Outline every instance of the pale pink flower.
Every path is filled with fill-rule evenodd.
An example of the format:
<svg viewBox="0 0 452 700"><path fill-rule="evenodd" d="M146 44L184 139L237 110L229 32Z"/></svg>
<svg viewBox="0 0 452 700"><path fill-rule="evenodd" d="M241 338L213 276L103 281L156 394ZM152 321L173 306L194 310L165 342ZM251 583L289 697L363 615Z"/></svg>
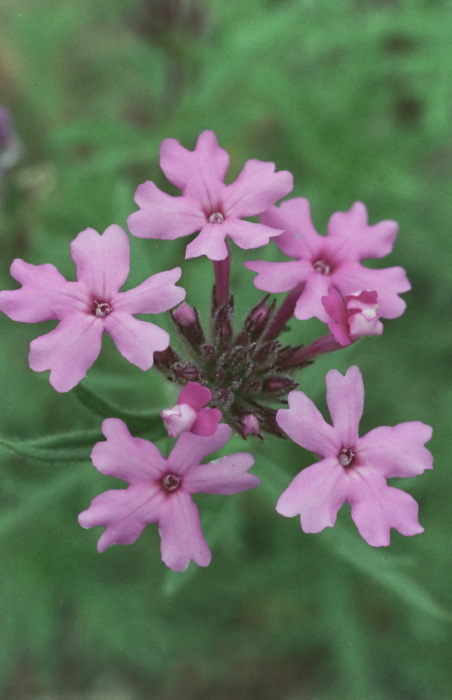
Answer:
<svg viewBox="0 0 452 700"><path fill-rule="evenodd" d="M135 319L134 314L155 314L167 311L185 298L185 290L174 285L182 273L179 267L153 275L136 288L123 292L119 291L125 282L129 272L130 244L126 233L118 225L110 225L102 235L89 228L80 233L71 244L71 254L77 270L77 282L67 281L52 264L33 265L19 259L14 260L11 266L11 275L23 285L20 289L0 292L0 309L13 320L30 323L45 321L52 319L60 321L55 329L31 342L29 358L30 367L36 371L50 370L50 383L58 392L67 392L80 382L99 355L104 331L110 335L119 351L129 361L145 371L153 365L153 352L165 350L169 344L169 333L152 323Z"/></svg>
<svg viewBox="0 0 452 700"><path fill-rule="evenodd" d="M146 238L173 239L199 232L198 236L186 247L186 259L205 255L213 261L226 259L228 252L225 240L228 236L240 247L245 249L256 248L268 243L271 237L278 235L281 231L261 223L244 222L242 217L250 217L261 213L293 189L293 176L287 171L276 172L274 163L251 160L247 161L236 181L229 185L223 183L229 164L229 154L219 146L214 131L203 131L199 137L194 151L189 151L174 139L164 139L160 149L160 165L168 180L182 191L182 196L175 197L163 192L150 180L137 187L134 200L140 209L128 218L128 226L133 235Z"/></svg>
<svg viewBox="0 0 452 700"><path fill-rule="evenodd" d="M192 499L193 493L234 494L259 485L259 478L247 472L255 461L249 453L236 453L206 464L200 464L207 455L223 447L231 437L232 429L225 424L220 424L214 434L209 437L202 437L186 432L179 437L169 457L165 459L153 443L141 438L133 437L124 422L113 417L104 421L102 427L106 442L98 442L90 455L94 465L101 473L122 479L130 485L126 489L110 490L95 497L88 509L78 516L81 527L89 528L102 525L106 528L99 540L97 548L100 553L113 544L130 544L136 541L147 523L157 523L161 537L161 558L170 569L184 571L191 559L201 566L207 566L211 559L211 553L202 533L198 509Z"/></svg>
<svg viewBox="0 0 452 700"><path fill-rule="evenodd" d="M171 438L176 438L184 432L189 431L196 435L205 436L210 436L215 432L222 415L220 410L216 408L203 408L212 400L212 394L208 387L203 386L196 382L188 382L182 390L174 407L162 410L161 415Z"/></svg>
<svg viewBox="0 0 452 700"><path fill-rule="evenodd" d="M327 423L312 401L301 390L289 393L289 409L279 409L276 419L279 425L290 438L300 446L317 454L320 458L319 462L302 470L279 498L276 510L286 517L300 515L303 532L314 533L335 525L338 510L346 501L350 504L352 517L361 536L372 546L386 546L390 544L390 529L394 528L404 535L414 535L424 531L418 520L418 505L411 495L387 485L387 478L415 476L432 467L433 457L423 444L431 438L432 428L418 421L407 422L391 427L383 426L372 430L360 439L358 431L364 400L364 390L361 372L358 367L352 366L343 377L337 370L331 370L326 374L327 400L333 425Z"/></svg>
<svg viewBox="0 0 452 700"><path fill-rule="evenodd" d="M398 229L396 222L387 220L371 226L367 222L367 212L363 203L357 202L346 212L336 212L329 220L327 236L321 236L315 230L311 219L309 201L303 198L295 198L282 203L280 207L272 207L260 217L260 222L285 231L274 240L283 253L296 259L292 261L278 262L252 261L244 264L249 269L259 274L254 281L256 287L271 293L287 292L299 287L301 292L293 312L296 318L303 320L315 317L326 323L330 320L321 300L331 286L335 287L343 296L359 290L375 290L378 295L380 315L385 318L394 318L403 314L406 304L398 295L402 292L408 291L411 287L403 268L368 269L360 264L362 259L383 257L391 252Z"/></svg>
<svg viewBox="0 0 452 700"><path fill-rule="evenodd" d="M343 296L334 287L330 287L327 296L321 299L323 305L329 316L328 325L331 333L341 346L347 346L361 337L371 335L381 335L383 331L383 325L379 319L378 298L376 291L363 291Z"/></svg>

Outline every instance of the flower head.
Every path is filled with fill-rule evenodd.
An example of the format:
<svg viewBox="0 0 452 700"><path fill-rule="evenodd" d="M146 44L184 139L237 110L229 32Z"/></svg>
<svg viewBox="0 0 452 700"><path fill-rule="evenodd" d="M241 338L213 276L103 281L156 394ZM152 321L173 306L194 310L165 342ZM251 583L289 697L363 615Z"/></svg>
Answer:
<svg viewBox="0 0 452 700"><path fill-rule="evenodd" d="M396 221L384 221L372 226L368 226L366 207L358 201L346 212L336 212L329 220L327 236L320 236L315 230L311 220L309 202L303 198L295 198L282 203L280 207L272 207L260 217L262 223L285 231L274 240L281 251L296 260L283 262L256 261L245 263L247 268L259 274L253 282L257 288L270 292L287 292L301 286L301 291L294 310L295 317L301 320L315 317L326 323L330 320L321 300L333 286L344 296L359 290L374 290L378 294L379 312L383 318L394 318L400 316L405 308L405 303L398 295L402 292L408 291L411 287L404 270L400 267L381 269L369 269L361 265L362 259L383 257L390 253L398 230Z"/></svg>
<svg viewBox="0 0 452 700"><path fill-rule="evenodd" d="M112 225L101 235L89 228L80 233L71 244L71 252L77 271L77 282L67 281L52 264L46 264L35 266L17 258L11 265L11 275L23 285L20 289L0 292L0 309L13 320L31 323L53 319L59 321L57 327L45 335L33 340L30 346L29 365L35 371L50 370L50 383L59 393L68 391L81 381L100 353L103 331L107 332L112 338L119 351L128 361L145 370L152 366L154 352L165 350L169 344L169 333L152 323L135 319L134 314L156 314L172 308L185 297L185 290L175 285L181 274L180 267L153 275L136 288L123 292L118 291L126 281L129 271L130 245L127 235L119 226Z"/></svg>
<svg viewBox="0 0 452 700"><path fill-rule="evenodd" d="M327 296L321 299L323 305L329 316L328 326L332 334L341 346L347 346L361 337L369 335L381 335L383 331L383 325L379 319L378 300L376 291L363 291L343 296L334 287L330 287Z"/></svg>
<svg viewBox="0 0 452 700"><path fill-rule="evenodd" d="M418 520L418 504L409 494L387 485L387 478L415 476L432 467L433 456L423 445L431 438L432 428L418 421L402 423L394 427L380 426L360 438L357 430L363 409L364 395L362 376L358 367L352 366L343 377L337 370L330 370L326 375L327 401L333 424L328 424L310 399L302 391L294 391L289 396L289 409L280 409L277 414L278 424L295 443L319 455L321 461L302 470L279 498L276 510L286 517L300 515L302 529L308 533L315 533L335 524L338 511L346 501L350 504L352 517L361 536L372 546L386 546L390 544L390 529L394 528L404 535L414 535L424 531Z"/></svg>
<svg viewBox="0 0 452 700"><path fill-rule="evenodd" d="M229 164L229 157L226 151L219 147L215 133L211 131L203 131L199 137L194 151L189 151L174 139L164 139L160 149L160 164L168 180L182 191L182 197L171 196L159 190L153 182L147 181L139 186L135 194L135 201L140 209L128 218L128 225L132 234L139 237L163 239L174 239L198 232L198 236L187 246L186 259L205 255L212 260L224 260L228 254L225 238L230 237L238 246L245 249L256 248L268 243L270 238L282 232L266 224L243 221L243 217L257 216L293 189L293 176L287 171L276 172L274 163L251 160L247 161L236 181L229 185L223 183Z"/></svg>
<svg viewBox="0 0 452 700"><path fill-rule="evenodd" d="M176 406L169 409L164 409L161 413L162 418L167 428L169 436L173 438L177 437L185 431L189 431L196 435L205 436L211 436L216 430L219 422L222 416L221 411L215 408L204 408L204 406L212 400L212 394L210 389L195 382L188 382L179 395Z"/></svg>
<svg viewBox="0 0 452 700"><path fill-rule="evenodd" d="M125 489L107 491L94 498L89 508L78 516L81 527L89 528L101 525L106 528L98 543L98 551L102 552L111 544L130 544L136 541L147 523L157 523L161 537L161 554L163 562L170 568L177 571L185 571L191 559L201 566L210 564L211 553L202 533L198 509L192 499L193 493L234 494L259 485L259 478L247 472L254 463L252 455L245 453L236 453L207 464L200 464L207 455L223 447L231 437L232 429L224 424L219 425L215 433L209 437L202 437L186 432L179 437L169 457L165 459L154 444L144 439L133 437L121 419L110 418L104 421L102 429L107 441L95 444L91 456L94 466L101 472L124 480L130 485Z"/></svg>

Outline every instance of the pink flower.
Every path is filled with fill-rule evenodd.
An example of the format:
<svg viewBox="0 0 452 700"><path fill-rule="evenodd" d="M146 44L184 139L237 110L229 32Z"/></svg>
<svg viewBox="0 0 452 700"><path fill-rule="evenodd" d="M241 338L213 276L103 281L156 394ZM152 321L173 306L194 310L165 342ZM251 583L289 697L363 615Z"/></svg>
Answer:
<svg viewBox="0 0 452 700"><path fill-rule="evenodd" d="M390 253L399 228L395 221L384 221L372 226L368 226L366 207L358 201L346 212L336 212L329 220L327 237L320 236L315 230L311 220L309 202L303 198L296 198L282 203L280 207L272 207L259 218L266 225L286 230L274 240L282 252L296 260L283 262L272 262L256 261L245 263L247 268L259 274L253 282L257 288L273 293L289 291L301 286L300 294L293 314L300 320L316 317L326 323L330 320L321 300L332 285L344 296L359 290L375 290L378 295L380 315L385 318L395 318L402 314L407 304L397 295L412 288L401 266L382 269L371 269L361 266L360 261L366 258L380 258Z"/></svg>
<svg viewBox="0 0 452 700"><path fill-rule="evenodd" d="M404 535L414 535L424 531L418 520L418 504L409 494L387 485L387 478L415 476L432 467L432 455L423 445L431 438L432 428L418 421L402 423L394 427L380 426L360 438L357 430L363 409L364 395L362 376L358 367L352 366L343 377L337 370L331 370L326 374L327 400L333 425L327 423L311 400L301 390L289 393L289 409L280 409L277 414L277 423L295 443L319 455L321 461L300 471L279 499L276 508L279 513L287 517L300 515L302 529L308 533L315 533L335 524L338 511L346 501L350 504L352 517L361 536L372 546L386 546L390 544L390 529L394 528Z"/></svg>
<svg viewBox="0 0 452 700"><path fill-rule="evenodd" d="M119 292L129 273L130 246L127 234L118 226L112 225L101 235L89 228L80 233L71 244L71 252L77 271L77 282L67 281L52 264L46 264L35 266L17 258L11 265L11 275L23 285L20 289L0 292L0 309L13 320L31 323L54 319L59 321L57 327L45 335L33 340L30 346L29 365L35 371L50 370L50 383L58 392L67 392L80 382L99 355L104 331L111 336L119 351L129 361L145 371L153 365L153 352L165 350L169 344L169 333L152 323L135 319L134 314L163 312L178 304L185 296L185 290L174 285L181 275L180 267L153 275L136 288L123 292Z"/></svg>
<svg viewBox="0 0 452 700"><path fill-rule="evenodd" d="M195 382L188 382L179 395L176 406L169 409L164 409L161 413L162 418L167 427L168 433L171 438L177 437L186 431L201 436L209 436L215 433L219 422L222 416L221 411L215 408L202 408L212 400L212 393L208 388Z"/></svg>
<svg viewBox="0 0 452 700"><path fill-rule="evenodd" d="M343 296L333 287L329 287L327 296L321 298L322 303L329 316L328 325L331 333L340 345L345 346L349 345L360 337L368 335L381 335L383 331L383 325L379 319L377 292L373 291L363 291Z"/></svg>
<svg viewBox="0 0 452 700"><path fill-rule="evenodd" d="M275 164L254 160L248 160L236 181L229 185L224 185L224 178L229 165L229 156L218 144L214 131L204 131L199 137L194 151L189 151L174 139L164 139L160 149L160 164L168 180L182 191L182 197L171 196L159 190L153 182L147 181L138 187L135 194L135 202L141 209L128 217L128 226L133 235L146 238L173 239L199 232L198 236L186 247L186 259L205 255L212 260L224 260L229 252L224 239L228 236L240 247L245 249L256 248L268 243L270 237L278 235L281 231L263 224L247 222L241 219L259 214L291 191L293 187L293 176L287 171L275 172Z"/></svg>
<svg viewBox="0 0 452 700"><path fill-rule="evenodd" d="M236 453L207 464L201 464L202 459L225 445L232 435L232 429L225 424L219 425L215 433L209 437L200 437L187 432L181 435L168 458L164 458L154 444L144 439L132 437L124 422L119 419L112 418L104 421L102 429L107 441L96 443L91 455L94 466L101 472L124 480L130 485L125 489L107 491L94 498L89 508L78 516L81 527L89 528L101 525L106 528L99 540L97 549L100 553L113 544L130 544L136 541L147 523L157 523L161 537L161 554L163 562L170 568L177 571L185 571L191 559L201 566L210 564L211 553L202 533L198 509L191 498L193 493L235 494L259 485L259 478L247 472L254 462L252 455L245 453Z"/></svg>

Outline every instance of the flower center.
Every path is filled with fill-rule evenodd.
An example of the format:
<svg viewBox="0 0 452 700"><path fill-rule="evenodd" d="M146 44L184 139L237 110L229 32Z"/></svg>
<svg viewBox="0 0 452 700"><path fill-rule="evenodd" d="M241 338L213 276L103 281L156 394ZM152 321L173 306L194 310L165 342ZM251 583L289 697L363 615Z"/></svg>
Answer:
<svg viewBox="0 0 452 700"><path fill-rule="evenodd" d="M167 473L162 478L160 482L163 489L170 493L176 491L180 486L182 482L181 478L175 474Z"/></svg>
<svg viewBox="0 0 452 700"><path fill-rule="evenodd" d="M313 267L316 272L320 274L327 275L329 275L331 271L331 268L329 264L327 264L324 260L320 259L313 263Z"/></svg>
<svg viewBox="0 0 452 700"><path fill-rule="evenodd" d="M351 448L343 447L340 451L338 457L340 463L343 467L347 467L351 466L354 460L355 455Z"/></svg>
<svg viewBox="0 0 452 700"><path fill-rule="evenodd" d="M96 317L104 318L105 317L112 311L112 308L110 304L106 302L99 302L95 300L95 305L93 311Z"/></svg>
<svg viewBox="0 0 452 700"><path fill-rule="evenodd" d="M214 212L208 217L208 221L211 223L221 223L224 221L224 217L222 213L220 212Z"/></svg>

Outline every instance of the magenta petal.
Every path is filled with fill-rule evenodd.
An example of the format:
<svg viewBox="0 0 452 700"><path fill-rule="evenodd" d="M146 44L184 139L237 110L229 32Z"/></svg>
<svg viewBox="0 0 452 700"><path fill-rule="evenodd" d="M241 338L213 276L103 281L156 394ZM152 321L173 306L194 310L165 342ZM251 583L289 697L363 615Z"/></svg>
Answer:
<svg viewBox="0 0 452 700"><path fill-rule="evenodd" d="M293 188L293 175L287 171L275 172L275 164L252 159L246 162L237 179L227 187L223 196L223 202L226 214L241 218L260 214L271 206L278 200L287 195Z"/></svg>
<svg viewBox="0 0 452 700"><path fill-rule="evenodd" d="M333 369L326 374L327 402L336 435L342 442L342 447L352 447L357 444L359 437L359 423L364 409L364 389L362 375L357 366L351 366L344 376L338 371Z"/></svg>
<svg viewBox="0 0 452 700"><path fill-rule="evenodd" d="M199 231L205 223L206 218L198 202L186 196L180 197L172 196L163 192L151 181L147 181L137 187L134 200L141 209L129 216L127 222L130 231L135 237L173 240Z"/></svg>
<svg viewBox="0 0 452 700"><path fill-rule="evenodd" d="M211 400L212 396L210 389L195 382L188 382L182 390L179 396L178 401L179 404L187 404L197 411Z"/></svg>
<svg viewBox="0 0 452 700"><path fill-rule="evenodd" d="M298 261L277 262L255 261L244 262L244 266L248 269L258 273L257 277L254 280L255 287L262 290L273 293L290 291L306 279L308 275L312 272L312 266L304 261Z"/></svg>
<svg viewBox="0 0 452 700"><path fill-rule="evenodd" d="M22 285L21 289L0 292L0 308L11 320L32 323L55 319L61 320L64 316L78 307L83 307L86 303L86 296L77 283L67 281L52 264L32 265L20 259L15 259L12 264L10 270L13 277Z"/></svg>
<svg viewBox="0 0 452 700"><path fill-rule="evenodd" d="M228 236L233 240L236 245L245 250L260 247L268 243L271 238L280 234L280 230L274 229L259 223L255 223L241 220L235 217L229 216L222 225L226 230Z"/></svg>
<svg viewBox="0 0 452 700"><path fill-rule="evenodd" d="M386 486L378 488L373 484L372 489L369 488L369 493L368 497L351 502L351 516L357 527L360 534L369 545L377 547L390 545L390 529L393 528L407 537L418 534L424 531L418 520L418 505L412 496L398 489Z"/></svg>
<svg viewBox="0 0 452 700"><path fill-rule="evenodd" d="M128 361L145 371L153 365L154 352L165 350L169 344L169 333L152 323L138 320L126 312L114 311L103 320L106 332L110 335L119 351Z"/></svg>
<svg viewBox="0 0 452 700"><path fill-rule="evenodd" d="M168 468L172 468L179 474L185 474L189 468L201 463L202 459L211 453L223 447L228 441L232 434L232 429L227 424L220 424L214 434L208 437L201 437L188 432L183 433L179 438L170 455L167 460Z"/></svg>
<svg viewBox="0 0 452 700"><path fill-rule="evenodd" d="M379 258L388 255L392 250L399 227L395 221L387 220L371 226L368 225L368 217L365 205L360 202L355 202L348 212L337 212L332 215L328 224L328 236L338 236L341 240L341 245L348 247L348 255L360 260L367 258Z"/></svg>
<svg viewBox="0 0 452 700"><path fill-rule="evenodd" d="M136 314L140 313L147 314L157 314L168 310L182 301L185 297L186 293L184 289L175 285L181 275L181 268L177 267L170 270L154 274L137 287L119 294L114 298L113 303L115 311L125 311L131 314Z"/></svg>
<svg viewBox="0 0 452 700"><path fill-rule="evenodd" d="M345 346L350 345L352 341L349 328L347 312L342 295L333 287L329 287L327 296L321 298L321 302L329 317L328 326L329 330L340 345Z"/></svg>
<svg viewBox="0 0 452 700"><path fill-rule="evenodd" d="M317 533L325 528L334 526L338 511L346 500L346 487L343 470L336 459L329 458L303 469L294 479L278 500L276 508L277 512L287 517L292 517L299 514L303 531L307 533Z"/></svg>
<svg viewBox="0 0 452 700"><path fill-rule="evenodd" d="M215 408L203 408L198 411L196 419L191 428L191 432L196 435L205 437L213 435L217 429L217 427L222 417L222 414L220 410Z"/></svg>
<svg viewBox="0 0 452 700"><path fill-rule="evenodd" d="M71 254L77 269L77 278L79 283L83 283L90 291L97 301L110 301L113 295L117 293L126 280L129 273L130 249L127 234L118 226L113 224L101 235L91 228L82 231L71 244Z"/></svg>
<svg viewBox="0 0 452 700"><path fill-rule="evenodd" d="M145 481L159 477L165 472L166 462L155 445L147 440L131 436L126 424L121 420L114 417L103 421L102 430L106 440L95 444L91 454L91 459L94 465L101 473L122 479L130 484L139 481Z"/></svg>
<svg viewBox="0 0 452 700"><path fill-rule="evenodd" d="M310 210L310 203L306 198L297 197L284 202L278 207L271 207L260 216L260 221L264 224L271 227L284 230L274 241L285 255L297 258L310 258L318 252L323 244L325 239L317 233L313 225Z"/></svg>
<svg viewBox="0 0 452 700"><path fill-rule="evenodd" d="M208 566L211 559L211 553L203 535L200 522L199 511L188 494L179 489L164 502L158 522L159 531L161 536L161 553L162 561L170 568L175 571L185 571L191 559L201 566Z"/></svg>
<svg viewBox="0 0 452 700"><path fill-rule="evenodd" d="M244 491L259 485L261 479L247 472L254 463L253 455L246 453L238 453L226 456L208 464L195 466L188 470L184 478L184 488L190 493L207 493L229 495Z"/></svg>
<svg viewBox="0 0 452 700"><path fill-rule="evenodd" d="M372 430L359 440L359 451L360 459L376 468L385 478L398 477L409 477L419 475L427 469L431 469L433 465L433 457L430 451L424 447L424 443L428 442L432 435L432 427L418 421L412 421L399 424L393 427L381 426Z"/></svg>
<svg viewBox="0 0 452 700"><path fill-rule="evenodd" d="M66 392L70 390L83 379L87 371L95 361L100 353L102 340L103 328L102 320L86 314L78 313L64 318L54 330L32 341L30 345L29 362L31 369L38 371L50 370L50 383L57 392Z"/></svg>
<svg viewBox="0 0 452 700"><path fill-rule="evenodd" d="M227 258L228 254L228 249L225 240L227 233L226 222L221 223L209 223L204 226L198 236L187 245L185 258L188 259L205 255L211 260L217 261Z"/></svg>
<svg viewBox="0 0 452 700"><path fill-rule="evenodd" d="M301 391L291 391L288 397L289 409L281 409L277 411L276 420L279 426L295 443L308 450L325 457L337 453L341 446L339 442L340 438L336 436L334 428L326 422L314 403Z"/></svg>

